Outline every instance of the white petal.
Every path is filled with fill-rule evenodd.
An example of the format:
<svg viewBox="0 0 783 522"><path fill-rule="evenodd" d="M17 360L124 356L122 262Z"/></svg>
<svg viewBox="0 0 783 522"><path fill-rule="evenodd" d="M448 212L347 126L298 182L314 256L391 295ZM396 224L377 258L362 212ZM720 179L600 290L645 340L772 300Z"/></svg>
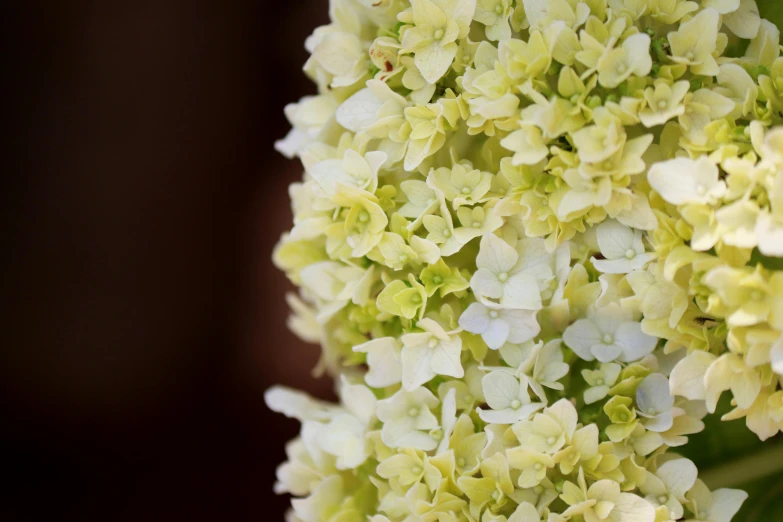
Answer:
<svg viewBox="0 0 783 522"><path fill-rule="evenodd" d="M606 274L626 274L635 270L636 264L633 259L631 260L624 258L612 259L608 259L600 260L602 259L591 258L591 261L596 270Z"/></svg>
<svg viewBox="0 0 783 522"><path fill-rule="evenodd" d="M739 510L743 502L747 499L748 494L741 490L722 488L712 492L713 502L709 509L710 518L716 522L729 522Z"/></svg>
<svg viewBox="0 0 783 522"><path fill-rule="evenodd" d="M485 234L482 238L480 244L480 250L476 260L476 264L478 268L485 268L496 275L510 272L517 262L518 256L516 250L503 240L494 234Z"/></svg>
<svg viewBox="0 0 783 522"><path fill-rule="evenodd" d="M704 400L706 397L706 391L704 382L705 374L712 363L716 360L717 357L706 351L697 350L689 354L678 363L671 372L670 381L671 393L684 397L690 400Z"/></svg>
<svg viewBox="0 0 783 522"><path fill-rule="evenodd" d="M603 363L608 363L617 360L622 353L622 348L616 344L609 344L600 343L592 345L591 352L595 357L598 360Z"/></svg>
<svg viewBox="0 0 783 522"><path fill-rule="evenodd" d="M402 349L401 357L402 361L402 380L403 386L406 391L413 391L422 385L430 381L436 375L432 368L432 362L431 362L433 350L426 345L406 346Z"/></svg>
<svg viewBox="0 0 783 522"><path fill-rule="evenodd" d="M347 129L353 132L358 132L368 127L377 121L377 115L383 104L382 100L379 99L371 89L366 88L357 92L349 98L337 109L336 116L337 122Z"/></svg>
<svg viewBox="0 0 783 522"><path fill-rule="evenodd" d="M510 341L509 335L510 333L510 324L500 317L495 319L491 319L487 328L482 334L483 339L490 349L496 350L501 347L505 342Z"/></svg>
<svg viewBox="0 0 783 522"><path fill-rule="evenodd" d="M532 275L525 273L517 273L510 277L502 286L502 297L500 301L501 306L518 309L533 310L538 310L542 308L541 296L538 282Z"/></svg>
<svg viewBox="0 0 783 522"><path fill-rule="evenodd" d="M630 493L621 493L618 498L612 511L607 520L613 522L654 522L656 518L655 508L650 503L638 496Z"/></svg>
<svg viewBox="0 0 783 522"><path fill-rule="evenodd" d="M331 405L315 400L305 393L280 386L275 386L268 389L264 394L264 399L266 404L271 410L302 421L309 420L323 420L327 419L331 416L329 412L336 410Z"/></svg>
<svg viewBox="0 0 783 522"><path fill-rule="evenodd" d="M489 328L490 322L489 311L485 305L477 302L471 304L459 318L459 325L466 331L476 334L482 334Z"/></svg>
<svg viewBox="0 0 783 522"><path fill-rule="evenodd" d="M636 400L638 407L641 412L653 415L670 411L674 404L674 398L670 393L670 388L668 379L663 375L659 373L653 373L646 377L638 387L636 393Z"/></svg>
<svg viewBox="0 0 783 522"><path fill-rule="evenodd" d="M593 345L601 343L602 339L601 333L593 322L587 319L580 319L566 328L563 335L563 340L567 346L583 360L591 361L595 358L590 350Z"/></svg>
<svg viewBox="0 0 783 522"><path fill-rule="evenodd" d="M458 335L452 338L441 342L434 352L432 357L431 366L434 372L440 375L445 375L461 379L464 375L464 370L461 363L460 358L462 347L462 340Z"/></svg>
<svg viewBox="0 0 783 522"><path fill-rule="evenodd" d="M634 193L632 196L632 203L630 208L617 215L617 220L624 225L630 227L640 230L653 231L657 225L657 219L651 208L646 195L642 193Z"/></svg>
<svg viewBox="0 0 783 522"><path fill-rule="evenodd" d="M528 502L523 502L518 505L516 509L508 519L508 522L540 522L540 516L535 506Z"/></svg>
<svg viewBox="0 0 783 522"><path fill-rule="evenodd" d="M508 324L510 328L507 339L510 343L518 344L526 342L534 338L540 333L541 329L537 321L535 311L523 310L502 310L501 316L506 324ZM504 343L500 343L499 348Z"/></svg>
<svg viewBox="0 0 783 522"><path fill-rule="evenodd" d="M633 230L613 220L607 220L599 225L596 230L596 238L602 254L606 259L611 260L624 258L628 250L634 250L634 234Z"/></svg>
<svg viewBox="0 0 783 522"><path fill-rule="evenodd" d="M487 404L494 410L499 410L510 407L513 401L518 400L520 389L519 381L512 375L508 373L499 371L493 371L482 377L482 387Z"/></svg>
<svg viewBox="0 0 783 522"><path fill-rule="evenodd" d="M344 375L341 378L340 397L346 408L358 419L365 425L368 425L374 416L377 402L376 397L370 389L361 384L351 384Z"/></svg>
<svg viewBox="0 0 783 522"><path fill-rule="evenodd" d="M726 15L723 20L725 25L740 38L751 39L755 38L760 28L761 20L755 0L742 0L739 9L730 14Z"/></svg>
<svg viewBox="0 0 783 522"><path fill-rule="evenodd" d="M642 332L641 323L631 322L627 322L620 325L615 334L615 343L622 347L623 351L622 362L634 362L651 353L654 349L659 339Z"/></svg>
<svg viewBox="0 0 783 522"><path fill-rule="evenodd" d="M470 282L470 286L476 295L493 299L497 299L503 296L503 284L498 280L497 275L486 268L479 268L473 275Z"/></svg>
<svg viewBox="0 0 783 522"><path fill-rule="evenodd" d="M708 193L719 185L718 176L718 169L706 156L702 156L696 161L684 158L677 158L672 160L656 163L651 167L648 176L648 180L652 188L658 192L667 202L677 205L688 203L705 203L709 201Z"/></svg>
<svg viewBox="0 0 783 522"><path fill-rule="evenodd" d="M656 474L666 485L669 492L675 496L679 501L684 501L686 492L690 490L693 486L697 478L698 471L694 463L686 458L681 458L666 462L659 467Z"/></svg>
<svg viewBox="0 0 783 522"><path fill-rule="evenodd" d="M455 43L451 43L444 46L434 43L415 53L415 63L424 79L431 84L435 84L449 69L456 55L458 47Z"/></svg>
<svg viewBox="0 0 783 522"><path fill-rule="evenodd" d="M388 337L371 340L365 344L354 346L353 351L366 353L369 370L365 376L365 381L369 386L377 388L382 388L393 385L400 382L402 373L399 342L394 338Z"/></svg>

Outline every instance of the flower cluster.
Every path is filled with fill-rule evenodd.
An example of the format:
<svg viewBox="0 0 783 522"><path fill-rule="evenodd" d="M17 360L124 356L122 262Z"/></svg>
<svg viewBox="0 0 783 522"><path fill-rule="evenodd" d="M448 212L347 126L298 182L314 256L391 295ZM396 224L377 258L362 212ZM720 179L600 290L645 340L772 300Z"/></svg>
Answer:
<svg viewBox="0 0 783 522"><path fill-rule="evenodd" d="M323 403L293 390L273 388L265 396L270 408L302 421L301 435L287 446L288 461L279 467L277 491L294 494L290 522L670 522L729 522L747 496L739 490L707 489L692 462L668 450L685 445L727 390L734 408L725 419L746 418L747 426L765 440L783 428L783 127L783 66L777 28L759 17L755 0L331 0L331 24L317 29L305 44L311 55L304 68L320 92L285 108L294 130L276 146L283 154L301 159L305 179L290 186L295 224L278 245L273 259L301 291L288 299L294 311L288 324L302 339L322 345L320 368L337 381L340 404Z"/></svg>

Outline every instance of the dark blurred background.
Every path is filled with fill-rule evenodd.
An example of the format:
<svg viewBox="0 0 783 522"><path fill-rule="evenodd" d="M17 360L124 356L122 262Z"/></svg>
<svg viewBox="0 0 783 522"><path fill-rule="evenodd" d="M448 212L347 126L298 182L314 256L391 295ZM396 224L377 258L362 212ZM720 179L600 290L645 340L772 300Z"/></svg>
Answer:
<svg viewBox="0 0 783 522"><path fill-rule="evenodd" d="M272 143L288 131L282 107L315 89L300 71L307 56L302 42L315 26L327 22L328 0L271 1L267 0L138 0L132 1L2 1L4 164L2 182L2 352L0 359L0 520L130 521L143 520L281 520L289 499L273 495L274 467L284 459L284 443L298 432L298 424L266 410L262 392L273 383L285 383L328 397L331 383L309 377L319 349L301 343L285 329L287 280L270 264L271 251L280 234L291 226L286 185L302 176L299 166L274 152Z"/></svg>

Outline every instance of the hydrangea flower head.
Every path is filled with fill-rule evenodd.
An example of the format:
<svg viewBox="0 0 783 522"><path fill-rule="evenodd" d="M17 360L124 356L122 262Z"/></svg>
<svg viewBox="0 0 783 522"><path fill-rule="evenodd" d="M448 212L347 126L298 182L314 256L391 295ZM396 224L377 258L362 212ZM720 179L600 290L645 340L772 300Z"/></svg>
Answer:
<svg viewBox="0 0 783 522"><path fill-rule="evenodd" d="M322 345L321 371L333 376L341 402L330 405L285 388L272 388L266 396L270 408L302 421L301 435L287 447L288 461L278 469L277 491L293 493L290 522L729 522L747 497L672 450L688 451L689 437L705 429L704 416L721 412L725 420L740 419L762 440L783 431L783 77L778 29L759 16L755 0L330 0L331 23L309 37L306 70L319 92L285 108L293 130L276 148L303 163L303 179L290 187L295 225L274 250L275 262L299 289L289 324L302 339Z"/></svg>

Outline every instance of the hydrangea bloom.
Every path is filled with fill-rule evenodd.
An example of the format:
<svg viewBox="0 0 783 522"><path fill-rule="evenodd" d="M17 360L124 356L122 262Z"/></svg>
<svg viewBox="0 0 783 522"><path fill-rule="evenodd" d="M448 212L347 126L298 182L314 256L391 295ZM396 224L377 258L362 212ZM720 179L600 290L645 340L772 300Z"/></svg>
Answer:
<svg viewBox="0 0 783 522"><path fill-rule="evenodd" d="M266 394L270 408L302 421L301 436L290 444L275 490L294 494L290 522L607 522L730 521L748 495L736 489L711 488L692 461L672 453L705 427L702 417L717 411L722 394L730 394L733 408L724 419L740 419L763 440L783 430L783 126L783 65L776 26L761 19L752 0L331 0L331 23L309 37L306 73L318 84L318 94L285 108L293 129L277 148L304 165L304 178L290 187L295 224L279 243L273 259L301 291L291 298L293 331L323 348L320 369L339 383L340 404L327 404L278 387Z"/></svg>

